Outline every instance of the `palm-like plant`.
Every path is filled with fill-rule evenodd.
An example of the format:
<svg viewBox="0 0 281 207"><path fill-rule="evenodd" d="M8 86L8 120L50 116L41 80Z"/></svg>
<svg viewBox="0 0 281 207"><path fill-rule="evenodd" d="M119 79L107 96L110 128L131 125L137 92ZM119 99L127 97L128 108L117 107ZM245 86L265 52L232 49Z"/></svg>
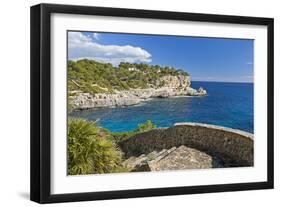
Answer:
<svg viewBox="0 0 281 207"><path fill-rule="evenodd" d="M68 174L73 175L81 174L102 173L115 172L119 166L122 160L122 154L114 142L108 139L107 138L107 134L98 127L97 127L95 123L80 119L69 119L68 124Z"/></svg>

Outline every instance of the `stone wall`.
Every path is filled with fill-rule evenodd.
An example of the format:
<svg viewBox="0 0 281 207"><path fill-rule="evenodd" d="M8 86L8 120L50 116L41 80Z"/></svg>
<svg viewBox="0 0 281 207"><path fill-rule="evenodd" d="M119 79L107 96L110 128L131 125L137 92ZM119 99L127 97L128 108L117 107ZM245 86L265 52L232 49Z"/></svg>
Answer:
<svg viewBox="0 0 281 207"><path fill-rule="evenodd" d="M177 147L183 145L200 150L209 154L217 156L225 162L228 163L234 163L233 166L253 166L254 161L253 134L238 130L212 125L197 123L178 123L173 127L165 129L159 129L153 130L139 134L121 143L120 146L125 153L125 157L136 156L144 153L146 154L155 150L168 149L172 147Z"/></svg>

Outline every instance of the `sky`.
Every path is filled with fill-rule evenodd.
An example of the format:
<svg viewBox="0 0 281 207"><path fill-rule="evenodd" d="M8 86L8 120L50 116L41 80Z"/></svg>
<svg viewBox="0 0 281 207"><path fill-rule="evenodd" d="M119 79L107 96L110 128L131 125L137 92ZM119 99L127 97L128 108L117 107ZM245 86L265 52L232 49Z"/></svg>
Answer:
<svg viewBox="0 0 281 207"><path fill-rule="evenodd" d="M117 67L120 62L141 63L145 63L153 65L168 66L186 71L191 75L191 80L196 81L238 82L253 82L253 58L254 40L238 39L210 38L206 37L171 36L163 35L122 34L120 33L107 33L68 31L68 59L77 60L86 58L102 62L110 63Z"/></svg>

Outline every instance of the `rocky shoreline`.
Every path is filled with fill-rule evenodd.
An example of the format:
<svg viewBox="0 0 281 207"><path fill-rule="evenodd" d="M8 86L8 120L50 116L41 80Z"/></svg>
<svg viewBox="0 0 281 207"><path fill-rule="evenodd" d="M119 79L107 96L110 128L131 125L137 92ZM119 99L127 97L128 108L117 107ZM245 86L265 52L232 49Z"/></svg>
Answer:
<svg viewBox="0 0 281 207"><path fill-rule="evenodd" d="M180 96L203 96L207 94L206 90L200 88L197 90L190 87L180 88L165 87L161 87L156 89L154 88L142 89L133 89L122 91L117 91L114 93L98 93L94 94L88 93L77 92L72 96L71 103L74 109L79 110L95 108L109 107L113 107L130 106L139 104L152 98L166 98Z"/></svg>
<svg viewBox="0 0 281 207"><path fill-rule="evenodd" d="M115 107L130 106L139 104L152 98L166 98L180 96L204 96L208 92L201 87L197 90L192 88L190 78L189 76L181 75L167 75L158 79L154 85L152 84L147 88L143 88L124 90L116 90L111 93L106 92L102 93L88 93L80 91L69 91L69 102L74 110L79 110L97 108L111 107ZM105 90L104 88L95 84L95 86Z"/></svg>

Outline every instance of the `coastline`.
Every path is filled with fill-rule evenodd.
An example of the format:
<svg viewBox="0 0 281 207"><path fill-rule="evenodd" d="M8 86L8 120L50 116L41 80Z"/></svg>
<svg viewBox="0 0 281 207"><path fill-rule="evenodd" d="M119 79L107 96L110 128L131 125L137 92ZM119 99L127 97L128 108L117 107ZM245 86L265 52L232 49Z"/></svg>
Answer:
<svg viewBox="0 0 281 207"><path fill-rule="evenodd" d="M132 106L140 104L141 102L145 102L150 100L154 98L169 98L186 97L190 97L203 96L207 95L207 91L200 87L198 90L194 89L190 87L181 88L165 87L160 87L162 88L133 89L121 91L117 91L114 93L99 93L93 94L89 93L77 92L72 97L70 100L72 106L72 110L81 110L97 108L108 108L121 107Z"/></svg>
<svg viewBox="0 0 281 207"><path fill-rule="evenodd" d="M123 132L135 129L139 123L143 123L147 120L151 120L159 127L170 127L175 123L188 121L205 123L224 126L242 130L253 133L253 116L252 99L253 90L252 85L240 84L209 83L201 82L192 82L192 88L204 87L208 91L207 95L195 97L193 96L175 96L167 98L151 98L132 106L126 107L127 106L100 108L91 108L87 110L75 110L69 115L72 117L79 117L93 121L100 117L100 125L114 132Z"/></svg>

